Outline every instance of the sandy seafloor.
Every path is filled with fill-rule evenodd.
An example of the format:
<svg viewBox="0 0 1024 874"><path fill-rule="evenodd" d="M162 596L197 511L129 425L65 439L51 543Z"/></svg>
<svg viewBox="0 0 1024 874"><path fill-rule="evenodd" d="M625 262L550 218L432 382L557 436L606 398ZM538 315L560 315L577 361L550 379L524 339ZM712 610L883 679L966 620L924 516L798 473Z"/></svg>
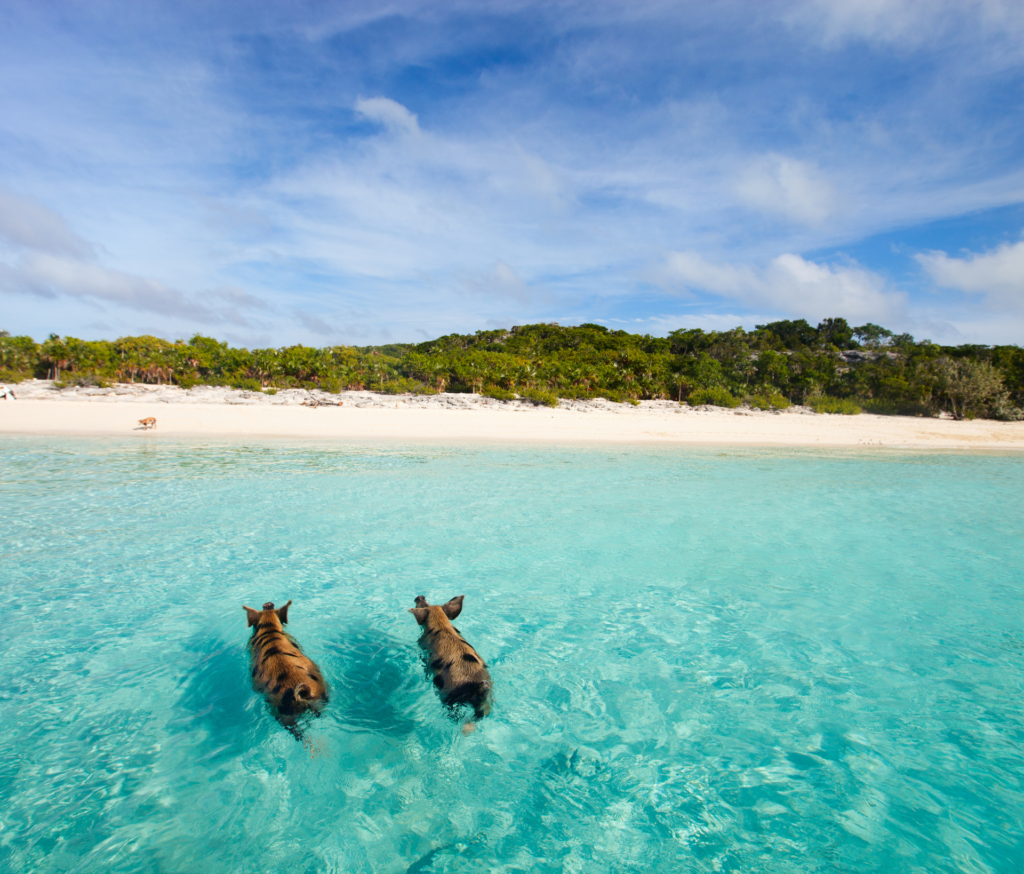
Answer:
<svg viewBox="0 0 1024 874"><path fill-rule="evenodd" d="M1024 422L956 421L949 418L820 415L800 405L774 412L744 408L691 407L667 400L642 402L637 406L606 401L561 401L557 408L538 407L525 401L503 402L476 395L447 393L426 396L388 395L364 391L337 394L300 389L279 391L275 395L208 386L191 388L135 384L57 389L49 381L31 380L14 387L18 400L0 401L0 433L91 436L138 435L147 439L166 437L297 437L447 441L529 441L563 443L663 443L768 446L880 446L890 448L1024 450ZM137 423L148 416L157 418L156 428L146 431Z"/></svg>

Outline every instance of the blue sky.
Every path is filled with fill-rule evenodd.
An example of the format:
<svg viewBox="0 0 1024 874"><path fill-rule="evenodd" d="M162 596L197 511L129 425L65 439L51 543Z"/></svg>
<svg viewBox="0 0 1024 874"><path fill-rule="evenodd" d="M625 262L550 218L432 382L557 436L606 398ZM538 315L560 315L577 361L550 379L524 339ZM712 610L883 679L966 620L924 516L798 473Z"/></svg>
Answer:
<svg viewBox="0 0 1024 874"><path fill-rule="evenodd" d="M1024 343L1024 5L1016 0L822 0L648 3L412 2L280 3L8 2L0 9L0 328L41 338L52 331L86 338L151 333L174 339L200 331L247 346L405 341L537 321L595 322L656 335L681 327L728 328L782 318L845 317L944 342Z"/></svg>

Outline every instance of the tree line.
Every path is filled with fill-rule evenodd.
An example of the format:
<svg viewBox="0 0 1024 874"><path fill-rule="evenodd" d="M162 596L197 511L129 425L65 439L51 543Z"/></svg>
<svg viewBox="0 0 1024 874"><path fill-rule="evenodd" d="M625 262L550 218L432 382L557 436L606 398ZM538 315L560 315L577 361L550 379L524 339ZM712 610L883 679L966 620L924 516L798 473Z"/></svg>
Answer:
<svg viewBox="0 0 1024 874"><path fill-rule="evenodd" d="M985 417L1015 420L1024 416L1024 350L1017 346L944 346L869 324L851 327L844 318L830 318L813 327L805 320L784 320L756 326L755 330L705 331L697 328L676 330L664 337L633 334L591 323L573 327L545 323L443 337L417 344L244 349L201 335L171 342L150 335L93 341L51 335L42 343L0 330L0 380L51 379L62 385L100 385L112 382L228 386L257 392L298 386L328 391L369 390L387 393L475 392L502 399L520 398L554 405L558 399L604 398L619 402L660 399L734 406L744 401L761 408L780 408L800 402L824 411L932 416L946 410L957 418Z"/></svg>

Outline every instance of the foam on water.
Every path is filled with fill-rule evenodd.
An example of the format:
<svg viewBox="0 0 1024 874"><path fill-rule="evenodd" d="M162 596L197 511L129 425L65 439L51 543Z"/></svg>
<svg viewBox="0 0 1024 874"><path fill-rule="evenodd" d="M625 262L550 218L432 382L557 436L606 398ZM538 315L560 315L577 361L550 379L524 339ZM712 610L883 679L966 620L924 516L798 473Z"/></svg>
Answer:
<svg viewBox="0 0 1024 874"><path fill-rule="evenodd" d="M4 439L0 443L0 591L0 870L51 872L479 872L483 871L1016 872L1024 859L1024 512L1024 458L758 450L395 446ZM244 604L294 600L289 628L332 685L332 700L303 747L278 724L249 686ZM496 689L494 712L469 736L446 716L422 669L410 607L419 593L434 601L467 595L458 626L489 663Z"/></svg>

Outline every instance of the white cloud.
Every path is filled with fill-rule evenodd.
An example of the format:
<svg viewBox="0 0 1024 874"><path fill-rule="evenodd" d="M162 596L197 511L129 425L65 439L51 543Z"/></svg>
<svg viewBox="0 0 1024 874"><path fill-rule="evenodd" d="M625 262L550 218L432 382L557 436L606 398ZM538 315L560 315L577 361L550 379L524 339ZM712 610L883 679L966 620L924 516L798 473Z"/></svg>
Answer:
<svg viewBox="0 0 1024 874"><path fill-rule="evenodd" d="M531 190L537 197L546 202L559 211L563 210L569 205L572 198L567 196L564 176L558 172L547 162L535 154L528 153L525 149L519 148L525 171L525 179L526 187Z"/></svg>
<svg viewBox="0 0 1024 874"><path fill-rule="evenodd" d="M513 268L503 261L498 261L494 270L494 285L508 293L516 297L521 299L526 297L526 284Z"/></svg>
<svg viewBox="0 0 1024 874"><path fill-rule="evenodd" d="M524 305L531 303L535 296L527 284L511 266L504 261L498 260L490 272L465 274L462 278L462 285L472 294L494 299L510 298Z"/></svg>
<svg viewBox="0 0 1024 874"><path fill-rule="evenodd" d="M389 98L382 97L357 100L354 107L357 113L372 121L377 122L392 131L401 133L412 134L419 133L418 117L401 104Z"/></svg>
<svg viewBox="0 0 1024 874"><path fill-rule="evenodd" d="M670 286L681 286L687 290L706 290L720 296L740 299L748 296L751 290L760 286L761 280L757 273L752 267L727 264L719 264L709 261L697 252L671 252L666 256L664 268L655 272L654 281Z"/></svg>
<svg viewBox="0 0 1024 874"><path fill-rule="evenodd" d="M833 187L817 167L808 163L778 155L769 155L744 170L737 185L737 191L742 200L762 212L782 215L792 220L808 224L819 224L831 214L834 197Z"/></svg>
<svg viewBox="0 0 1024 874"><path fill-rule="evenodd" d="M22 259L20 272L32 287L46 290L52 293L104 301L137 310L146 310L167 315L186 315L198 318L210 318L211 312L206 306L189 300L179 292L156 281L68 258L39 253L34 253Z"/></svg>
<svg viewBox="0 0 1024 874"><path fill-rule="evenodd" d="M747 306L773 308L781 312L810 319L840 316L853 320L888 321L904 307L903 294L887 290L885 280L877 274L857 266L836 267L808 261L798 255L789 253L778 256L763 268L740 265L713 263L696 252L675 252L668 255L659 274L664 285L705 291Z"/></svg>
<svg viewBox="0 0 1024 874"><path fill-rule="evenodd" d="M1024 7L1016 0L806 0L784 14L791 23L807 25L818 32L824 43L839 43L854 39L883 43L902 43L914 46L936 39L944 32L977 28L998 32L1011 39L1013 34L1024 30Z"/></svg>
<svg viewBox="0 0 1024 874"><path fill-rule="evenodd" d="M135 331L138 310L200 305L219 319L260 317L279 339L299 340L332 327L389 324L404 337L473 328L499 317L524 321L586 311L590 317L644 313L649 307L635 280L639 267L684 246L671 287L684 275L738 301L849 300L863 309L894 298L865 271L774 259L781 252L826 252L887 230L1020 201L1024 190L1012 112L1001 111L1019 77L995 79L993 55L1007 55L1024 6L1019 0L798 0L746 6L740 22L731 4L599 4L582 14L573 6L524 7L538 32L572 37L521 48L525 63L484 64L441 90L420 87L408 108L377 86L500 43L503 14L519 0L489 6L485 26L452 27L451 8L408 0L375 5L358 2L308 16L289 8L221 22L218 40L179 39L194 23L177 33L121 40L118 51L97 54L88 34L41 11L38 33L12 27L0 37L0 72L24 85L0 95L0 137L6 145L0 182L50 205L68 218L0 205L0 293L21 289L16 306L36 306L32 330L74 330L73 313L102 306L110 323ZM229 63L210 46L247 43L256 32L290 58L295 34L306 38L298 67L266 69L243 51ZM104 267L66 269L62 286L17 268L12 246ZM211 286L245 286L274 304L272 320L258 304L200 291ZM405 20L396 31L356 33L368 20ZM335 124L339 107L365 121L357 130ZM326 34L353 33L361 51L350 52ZM913 39L923 54L908 65L903 53ZM915 313L930 293L914 287ZM64 298L58 308L37 298L42 294ZM797 304L786 313L812 317ZM296 308L322 321L305 322Z"/></svg>
<svg viewBox="0 0 1024 874"><path fill-rule="evenodd" d="M1024 309L1024 241L1013 244L1006 243L991 251L983 254L971 253L962 258L949 257L945 252L938 251L916 254L916 258L934 282L942 287L985 296L989 303Z"/></svg>
<svg viewBox="0 0 1024 874"><path fill-rule="evenodd" d="M266 302L236 286L226 286L204 290L201 295L189 295L159 281L101 265L95 261L97 247L70 231L62 216L33 200L0 189L0 236L12 256L10 261L0 260L0 294L56 299L75 299L92 306L107 304L136 313L152 313L197 322L230 323L243 326L250 324L246 314L256 310L270 310Z"/></svg>
<svg viewBox="0 0 1024 874"><path fill-rule="evenodd" d="M289 229L289 254L315 261L347 276L421 285L425 278L452 277L471 290L500 289L500 296L524 299L526 286L500 276L493 264L512 263L527 278L558 270L583 250L588 263L606 256L607 248L584 230L591 220L579 214L571 173L527 150L514 140L441 135L422 130L414 137L370 137L351 147L343 157L317 155L259 190L259 210L275 216L275 225Z"/></svg>
<svg viewBox="0 0 1024 874"><path fill-rule="evenodd" d="M343 331L319 315L299 309L295 309L294 314L300 323L309 331L320 336L337 338L343 334Z"/></svg>
<svg viewBox="0 0 1024 874"><path fill-rule="evenodd" d="M822 37L827 42L856 38L889 42L909 38L915 41L921 38L934 27L941 13L941 5L933 0L810 0L797 9L820 28Z"/></svg>
<svg viewBox="0 0 1024 874"><path fill-rule="evenodd" d="M249 326L247 312L270 309L266 302L236 287L217 288L204 291L201 296L188 295L157 281L70 257L37 251L27 251L12 264L0 261L0 292L52 299L70 298L88 302L111 304L134 313L148 312L195 322L207 321Z"/></svg>
<svg viewBox="0 0 1024 874"><path fill-rule="evenodd" d="M23 247L53 254L87 258L93 254L93 247L71 231L61 216L32 199L22 197L0 188L0 236L16 247Z"/></svg>

